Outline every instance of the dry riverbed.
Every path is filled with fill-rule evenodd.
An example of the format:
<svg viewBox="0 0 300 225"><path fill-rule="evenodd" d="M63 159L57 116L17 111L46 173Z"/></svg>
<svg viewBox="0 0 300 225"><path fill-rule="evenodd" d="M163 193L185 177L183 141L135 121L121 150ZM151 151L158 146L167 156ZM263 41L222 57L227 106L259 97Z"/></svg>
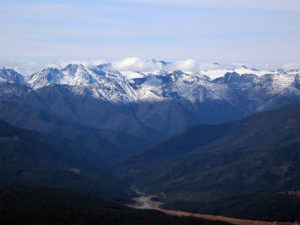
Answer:
<svg viewBox="0 0 300 225"><path fill-rule="evenodd" d="M220 216L194 213L172 210L168 210L160 208L160 206L162 202L151 200L156 196L150 195L146 195L145 193L141 192L134 187L131 189L134 190L139 196L132 199L136 202L134 204L126 205L137 209L151 209L160 211L170 215L183 216L188 216L210 220L223 221L238 225L292 225L298 225L298 223L280 222L257 221L253 220L249 220L233 218Z"/></svg>

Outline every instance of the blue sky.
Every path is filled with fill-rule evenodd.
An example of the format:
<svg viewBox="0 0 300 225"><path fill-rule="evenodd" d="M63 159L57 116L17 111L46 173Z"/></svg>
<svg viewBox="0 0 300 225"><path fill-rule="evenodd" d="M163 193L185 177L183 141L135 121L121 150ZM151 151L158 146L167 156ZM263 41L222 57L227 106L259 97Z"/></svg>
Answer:
<svg viewBox="0 0 300 225"><path fill-rule="evenodd" d="M212 0L208 1L196 0L110 0L94 1L90 0L82 1L77 0L69 1L32 1L0 0L0 60L31 61L62 59L91 60L99 59L110 60L133 56L145 59L164 59L169 60L194 59L200 62L234 62L283 64L300 62L300 0Z"/></svg>

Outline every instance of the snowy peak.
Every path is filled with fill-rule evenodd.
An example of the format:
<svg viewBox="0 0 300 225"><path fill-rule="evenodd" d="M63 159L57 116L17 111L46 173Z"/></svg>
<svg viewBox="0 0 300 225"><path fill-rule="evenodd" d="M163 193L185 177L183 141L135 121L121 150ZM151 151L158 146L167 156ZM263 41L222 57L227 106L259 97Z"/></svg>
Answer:
<svg viewBox="0 0 300 225"><path fill-rule="evenodd" d="M46 68L41 71L26 77L26 80L19 74L13 70L4 69L0 70L0 81L11 82L19 84L26 84L33 89L37 89L52 85L68 85L73 92L80 95L91 95L92 97L111 102L123 103L145 101L181 100L193 102L201 102L215 100L226 101L235 104L236 99L246 95L253 99L259 99L260 95L269 96L280 95L286 93L293 93L293 95L300 96L300 72L296 71L265 71L253 69L243 66L230 69L220 69L197 72L187 72L179 69L171 71L164 70L170 63L162 61L151 60L144 62L138 62L143 71L135 70L131 70L132 65L126 67L123 65L122 70L117 70L112 68L113 64L103 64L96 66L86 67L81 64L70 64L61 69L53 68ZM159 65L159 67L151 67L152 64ZM152 70L144 70L149 67ZM131 59L130 64L131 62L137 59ZM219 68L220 65L213 65Z"/></svg>
<svg viewBox="0 0 300 225"><path fill-rule="evenodd" d="M95 82L95 80L85 67L83 65L71 64L70 64L61 70L60 70L56 68L49 68L45 69L40 72L38 72L26 77L26 79L28 83L32 88L37 89L46 86L55 84L62 85L64 84L72 86L86 86Z"/></svg>
<svg viewBox="0 0 300 225"><path fill-rule="evenodd" d="M0 82L15 83L15 84L24 85L26 83L23 76L14 70L12 69L1 68L3 69L0 69Z"/></svg>
<svg viewBox="0 0 300 225"><path fill-rule="evenodd" d="M60 71L64 74L64 77L62 81L62 84L75 85L81 85L86 86L86 85L94 83L96 80L88 71L82 64L76 65L78 64L70 64Z"/></svg>
<svg viewBox="0 0 300 225"><path fill-rule="evenodd" d="M35 89L36 89L53 84L60 84L60 81L63 77L64 76L59 69L55 68L46 68L40 72L32 74L32 75L26 77L26 80L31 87Z"/></svg>
<svg viewBox="0 0 300 225"><path fill-rule="evenodd" d="M224 77L226 74L231 73L236 73L240 75L249 74L258 76L262 76L266 74L273 74L284 73L282 72L274 71L260 70L252 68L249 68L243 65L236 68L226 69L217 68L215 69L205 70L201 71L201 73L207 76L211 79L213 80L215 79Z"/></svg>
<svg viewBox="0 0 300 225"><path fill-rule="evenodd" d="M62 72L68 72L66 73L71 74L73 75L77 73L78 69L79 69L83 70L84 66L81 64L77 65L79 64L69 64L64 68L63 67Z"/></svg>

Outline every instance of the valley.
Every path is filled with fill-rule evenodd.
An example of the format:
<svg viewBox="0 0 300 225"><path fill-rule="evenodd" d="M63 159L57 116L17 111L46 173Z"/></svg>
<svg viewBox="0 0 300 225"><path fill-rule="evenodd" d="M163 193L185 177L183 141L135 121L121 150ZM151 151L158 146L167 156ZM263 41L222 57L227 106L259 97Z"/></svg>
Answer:
<svg viewBox="0 0 300 225"><path fill-rule="evenodd" d="M275 221L279 224L292 224L300 220L300 201L298 197L300 186L300 106L299 71L270 71L260 72L245 68L224 71L223 75L213 78L201 73L189 73L178 71L137 72L129 76L128 72L107 70L105 65L86 67L82 65L70 64L60 69L49 68L25 77L11 69L0 69L0 185L4 185L3 199L9 198L13 201L14 192L23 197L22 186L30 192L36 188L45 200L45 211L50 207L54 217L59 212L53 209L52 202L45 197L48 190L63 205L72 210L65 212L70 216L67 221L73 221L73 211L82 211L70 204L73 195L88 205L96 198L99 208L102 204L110 216L113 211L113 203L118 209L118 215L131 221L141 221L145 218L178 223L184 220L199 224L229 223L239 225L269 225ZM37 220L35 208L40 206L39 197L33 192L21 208L5 208L10 214L14 209L22 215L26 210L26 204L33 204L28 221ZM104 220L97 216L97 209L88 207L86 213L92 218L91 223ZM70 197L61 200L61 191ZM133 210L128 217L126 205ZM109 220L122 220L108 216ZM14 219L8 213L6 219ZM87 203L84 196L89 196Z"/></svg>
<svg viewBox="0 0 300 225"><path fill-rule="evenodd" d="M227 217L216 215L211 215L195 213L181 211L175 210L170 210L164 209L160 207L163 203L158 201L153 200L154 195L145 195L144 193L140 192L135 192L141 196L131 199L136 202L133 204L127 205L127 206L138 209L154 209L167 214L182 217L192 217L210 220L215 221L221 221L236 225L275 225L273 224L280 225L294 225L298 223L286 222L282 222L278 221L274 222L265 221L253 220L240 219Z"/></svg>
<svg viewBox="0 0 300 225"><path fill-rule="evenodd" d="M0 0L0 225L300 225L300 0L84 0Z"/></svg>

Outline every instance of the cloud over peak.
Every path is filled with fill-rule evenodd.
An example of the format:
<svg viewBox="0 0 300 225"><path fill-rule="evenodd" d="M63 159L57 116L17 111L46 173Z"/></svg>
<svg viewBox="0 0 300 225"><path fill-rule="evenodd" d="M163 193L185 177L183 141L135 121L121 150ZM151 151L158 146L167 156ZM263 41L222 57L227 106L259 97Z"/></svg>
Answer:
<svg viewBox="0 0 300 225"><path fill-rule="evenodd" d="M191 59L189 59L185 60L177 61L167 66L168 70L172 71L176 70L180 70L188 72L198 72L199 70L199 66L195 60Z"/></svg>
<svg viewBox="0 0 300 225"><path fill-rule="evenodd" d="M193 59L179 60L173 62L169 62L154 60L144 60L140 58L136 57L129 57L121 59L115 61L99 60L88 60L84 61L76 60L57 60L50 62L24 62L4 61L0 61L0 67L4 67L14 69L20 73L24 75L28 75L41 70L48 67L59 68L59 69L63 68L69 64L81 64L86 67L92 67L97 66L103 64L107 64L103 69L107 71L119 71L123 72L127 71L136 72L152 72L163 71L170 72L178 70L188 73L208 71L227 70L232 70L244 67L245 63L230 63L226 64L210 63L200 63ZM255 67L263 70L265 69L270 70L283 69L285 70L300 69L300 64L296 63L287 63L289 64L275 65L271 65L267 64L263 65L246 65L250 67Z"/></svg>
<svg viewBox="0 0 300 225"><path fill-rule="evenodd" d="M148 72L152 72L162 70L171 71L180 70L188 72L195 72L199 71L199 66L195 60L191 59L177 61L164 64L162 62L154 60L143 60L139 58L135 57L129 57L112 63L111 65L111 69L121 71L133 71Z"/></svg>
<svg viewBox="0 0 300 225"><path fill-rule="evenodd" d="M111 66L112 69L122 71L133 71L150 72L157 71L161 69L162 69L160 65L156 61L150 60L145 61L140 59L141 58L133 57L129 57L112 63Z"/></svg>

